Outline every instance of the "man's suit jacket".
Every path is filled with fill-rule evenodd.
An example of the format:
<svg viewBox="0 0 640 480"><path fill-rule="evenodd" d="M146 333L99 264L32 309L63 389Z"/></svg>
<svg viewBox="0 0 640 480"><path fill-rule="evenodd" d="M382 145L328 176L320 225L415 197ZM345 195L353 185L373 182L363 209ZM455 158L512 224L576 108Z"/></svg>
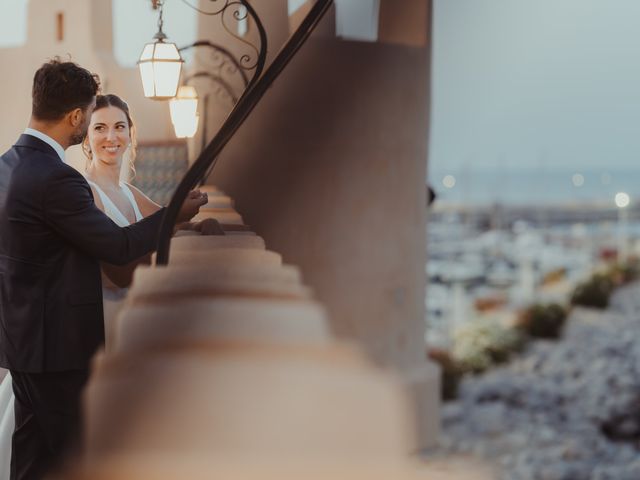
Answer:
<svg viewBox="0 0 640 480"><path fill-rule="evenodd" d="M155 247L164 209L131 226L120 228L95 206L91 190L84 177L73 168L65 164L48 144L30 135L22 135L14 146L0 158L0 366L21 372L41 372L86 369L94 352L104 341L103 313L100 268L99 260L114 264L126 264L152 251Z"/></svg>

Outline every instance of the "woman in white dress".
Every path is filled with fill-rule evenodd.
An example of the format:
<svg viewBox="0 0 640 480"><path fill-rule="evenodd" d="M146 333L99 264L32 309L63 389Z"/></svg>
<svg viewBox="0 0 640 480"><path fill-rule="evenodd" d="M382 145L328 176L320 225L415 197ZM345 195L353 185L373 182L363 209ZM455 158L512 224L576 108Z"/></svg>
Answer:
<svg viewBox="0 0 640 480"><path fill-rule="evenodd" d="M82 145L83 150L88 159L85 175L92 189L96 205L102 210L119 226L126 226L154 213L161 207L136 188L120 180L121 167L125 157L132 168L135 157L136 138L134 125L127 104L118 95L98 95L96 102L96 106L92 114L87 135ZM116 316L122 305L135 268L140 263L148 261L147 257L124 267L102 264L103 299L105 328L105 342L107 350L113 345ZM0 386L0 480L9 480L11 441L14 425L13 394L10 375L8 371ZM201 222L180 224L177 229L197 230L204 234L225 234L219 224L213 219L208 219ZM198 196L200 192L191 192Z"/></svg>
<svg viewBox="0 0 640 480"><path fill-rule="evenodd" d="M97 96L96 106L92 114L86 138L82 146L88 161L85 175L92 189L96 205L120 226L126 226L154 213L161 207L132 185L120 181L123 161L127 160L129 167L133 170L136 143L135 128L127 104L115 94ZM103 295L105 330L105 343L108 351L113 345L117 313L121 308L136 265L150 259L146 258L123 267L102 264L103 276ZM179 224L178 229L200 230L203 234L224 234L218 223L212 218L202 222Z"/></svg>
<svg viewBox="0 0 640 480"><path fill-rule="evenodd" d="M117 224L122 227L138 221L161 208L134 187L120 180L123 161L126 157L131 169L135 158L136 141L134 125L127 104L116 95L99 95L96 100L96 104L85 139L82 145L87 161L85 176L91 187L96 205ZM125 297L135 266L139 262L123 267L116 267L102 263L103 300L105 327L105 343L107 348L111 348L114 339L115 319Z"/></svg>

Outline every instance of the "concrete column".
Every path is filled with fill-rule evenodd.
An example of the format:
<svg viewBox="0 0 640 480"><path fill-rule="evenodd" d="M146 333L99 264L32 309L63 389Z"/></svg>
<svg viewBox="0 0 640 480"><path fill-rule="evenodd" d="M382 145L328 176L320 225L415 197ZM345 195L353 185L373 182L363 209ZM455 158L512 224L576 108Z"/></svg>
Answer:
<svg viewBox="0 0 640 480"><path fill-rule="evenodd" d="M438 370L425 360L424 324L426 202L425 195L429 99L429 52L427 48L315 38L302 49L224 151L210 181L234 197L246 223L264 237L269 248L282 253L285 262L300 265L304 277L328 309L335 335L359 342L378 363L399 370L415 393L421 448L433 442L437 431L439 387Z"/></svg>

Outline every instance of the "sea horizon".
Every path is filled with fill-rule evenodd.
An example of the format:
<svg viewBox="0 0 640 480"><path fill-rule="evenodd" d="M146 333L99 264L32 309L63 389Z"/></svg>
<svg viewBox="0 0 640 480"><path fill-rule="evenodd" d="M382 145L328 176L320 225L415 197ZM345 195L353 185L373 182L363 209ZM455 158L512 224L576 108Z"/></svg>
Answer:
<svg viewBox="0 0 640 480"><path fill-rule="evenodd" d="M640 167L617 167L613 168L599 167L592 167L580 169L563 167L520 167L474 166L463 168L459 167L449 169L435 168L428 174L428 183L436 192L438 202L462 204L486 205L499 204L518 206L548 205L558 203L587 202L606 204L610 202L613 206L615 194L625 191L630 197L632 203L640 197ZM448 183L449 189L443 184Z"/></svg>

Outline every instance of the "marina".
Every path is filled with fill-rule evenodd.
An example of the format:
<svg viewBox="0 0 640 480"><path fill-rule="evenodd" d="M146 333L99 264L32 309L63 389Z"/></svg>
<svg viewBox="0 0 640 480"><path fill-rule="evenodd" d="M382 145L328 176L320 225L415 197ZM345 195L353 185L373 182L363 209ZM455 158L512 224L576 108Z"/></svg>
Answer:
<svg viewBox="0 0 640 480"><path fill-rule="evenodd" d="M572 289L606 261L615 260L619 254L630 258L638 251L637 241L640 223L628 220L637 216L627 211L623 217L616 207L571 204L545 207L466 207L443 204L431 211L428 229L428 248L426 309L428 318L427 341L428 346L448 347L455 328L484 315L498 315L508 322L513 320L520 310L536 303L565 303Z"/></svg>

